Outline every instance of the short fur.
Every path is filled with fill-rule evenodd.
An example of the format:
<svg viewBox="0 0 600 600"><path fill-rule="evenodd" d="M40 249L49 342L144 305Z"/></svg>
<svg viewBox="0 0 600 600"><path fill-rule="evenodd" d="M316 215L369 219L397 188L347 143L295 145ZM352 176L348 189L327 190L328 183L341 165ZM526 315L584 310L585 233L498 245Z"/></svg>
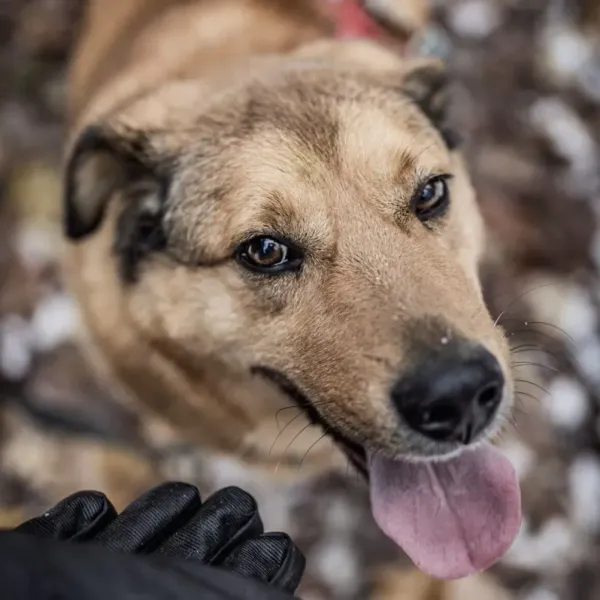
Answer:
<svg viewBox="0 0 600 600"><path fill-rule="evenodd" d="M431 60L407 60L369 41L333 41L329 24L315 2L270 0L91 0L71 74L70 99L72 125L66 178L65 229L70 240L69 274L95 348L124 390L153 409L191 440L283 473L285 465L322 470L345 463L339 450L318 444L304 457L321 432L304 435L289 449L286 442L304 425L299 418L274 447L278 432L275 412L296 402L306 403L333 436L394 456L423 457L438 455L440 447L417 439L397 419L389 398L390 388L402 373L415 368L424 347L434 354L450 338L482 343L499 359L507 381L503 412L509 409L512 387L505 340L484 307L477 271L484 230L466 169L445 124L447 82L442 66ZM300 273L269 277L249 273L233 259L237 243L263 231L286 237L306 250L306 261ZM428 228L411 211L411 199L420 182L437 174L451 174L449 213Z"/></svg>

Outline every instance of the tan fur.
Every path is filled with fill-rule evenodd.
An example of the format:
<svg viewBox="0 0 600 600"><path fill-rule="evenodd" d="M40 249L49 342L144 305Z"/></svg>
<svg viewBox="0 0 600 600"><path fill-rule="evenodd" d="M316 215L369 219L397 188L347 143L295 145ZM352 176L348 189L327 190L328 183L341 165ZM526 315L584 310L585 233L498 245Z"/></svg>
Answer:
<svg viewBox="0 0 600 600"><path fill-rule="evenodd" d="M331 27L316 4L270 0L92 0L71 73L70 100L72 123L70 152L73 200L87 221L107 199L105 214L95 232L70 246L68 271L95 349L124 392L147 404L190 439L271 469L277 464L322 470L346 462L330 444L314 444L322 433L299 417L278 437L277 410L293 404L272 384L250 373L253 366L268 366L287 374L315 404L323 418L356 441L389 454L413 454L418 449L408 433L397 429L388 395L393 380L411 364L415 344L443 344L442 337L458 335L483 344L497 356L510 383L506 344L484 307L476 273L483 240L482 224L461 156L449 151L435 127L407 96L414 72L439 70L437 63L404 60L372 43L330 41ZM130 190L125 164L110 149L78 150L81 133L92 124L124 155L134 155L143 142L145 158L171 178L164 224L169 236L166 249L143 258L135 282L123 281L114 247L119 218L134 197L151 211L160 207L160 185L145 173ZM237 242L250 232L282 231L309 249L310 265L297 277L264 278L248 275L230 258ZM451 173L452 208L444 223L431 232L410 213L410 196L423 177ZM426 333L416 323L439 323Z"/></svg>

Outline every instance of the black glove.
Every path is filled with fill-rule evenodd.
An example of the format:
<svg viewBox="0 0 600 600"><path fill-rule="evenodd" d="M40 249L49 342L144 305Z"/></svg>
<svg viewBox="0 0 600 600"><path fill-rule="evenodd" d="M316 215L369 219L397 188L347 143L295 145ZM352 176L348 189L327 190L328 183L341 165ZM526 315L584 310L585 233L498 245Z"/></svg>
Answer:
<svg viewBox="0 0 600 600"><path fill-rule="evenodd" d="M132 503L119 515L104 494L97 492L78 492L63 500L48 512L17 527L14 532L72 542L90 542L113 551L200 562L206 565L219 566L291 593L297 588L304 569L304 558L288 536L282 533L263 533L263 526L254 498L237 487L224 488L202 503L197 488L181 483L166 483L151 490Z"/></svg>
<svg viewBox="0 0 600 600"><path fill-rule="evenodd" d="M94 544L74 544L9 532L0 532L0 597L8 600L175 600L295 600L292 596L280 590L216 567L152 555L146 556L119 554Z"/></svg>

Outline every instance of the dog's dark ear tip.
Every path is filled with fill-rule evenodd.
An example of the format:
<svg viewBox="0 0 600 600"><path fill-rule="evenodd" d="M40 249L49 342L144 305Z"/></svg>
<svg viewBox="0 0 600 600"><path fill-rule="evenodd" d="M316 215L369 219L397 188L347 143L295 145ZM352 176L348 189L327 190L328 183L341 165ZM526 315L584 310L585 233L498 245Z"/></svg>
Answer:
<svg viewBox="0 0 600 600"><path fill-rule="evenodd" d="M96 228L99 223L100 219L96 219L91 223L86 223L80 214L78 209L77 190L77 171L81 156L78 150L76 149L67 166L63 186L64 190L63 211L62 227L65 237L73 241L78 241L90 234Z"/></svg>
<svg viewBox="0 0 600 600"><path fill-rule="evenodd" d="M65 210L65 214L63 220L63 233L68 239L76 242L81 240L86 237L98 226L101 219L95 219L95 222L90 224L86 224L82 221L76 218L71 211Z"/></svg>
<svg viewBox="0 0 600 600"><path fill-rule="evenodd" d="M409 64L402 81L402 93L415 103L439 131L450 149L456 148L460 143L460 137L452 131L446 127L447 114L450 102L449 86L450 78L443 61L436 59L416 59Z"/></svg>
<svg viewBox="0 0 600 600"><path fill-rule="evenodd" d="M447 146L449 150L455 150L463 145L464 141L464 137L460 133L455 130L451 128L443 128L440 132L443 139Z"/></svg>
<svg viewBox="0 0 600 600"><path fill-rule="evenodd" d="M421 59L416 59L409 64L404 76L403 81L404 88L409 94L413 93L417 96L424 92L428 94L432 91L437 91L449 83L449 76L445 64L441 59L425 58Z"/></svg>
<svg viewBox="0 0 600 600"><path fill-rule="evenodd" d="M113 191L124 181L124 169L122 152L106 130L96 125L92 125L81 132L73 144L65 169L63 213L63 232L68 239L77 241L92 233L100 224L104 216L106 205Z"/></svg>
<svg viewBox="0 0 600 600"><path fill-rule="evenodd" d="M77 241L86 236L86 230L82 227L80 223L66 215L64 216L63 223L63 233L69 240Z"/></svg>

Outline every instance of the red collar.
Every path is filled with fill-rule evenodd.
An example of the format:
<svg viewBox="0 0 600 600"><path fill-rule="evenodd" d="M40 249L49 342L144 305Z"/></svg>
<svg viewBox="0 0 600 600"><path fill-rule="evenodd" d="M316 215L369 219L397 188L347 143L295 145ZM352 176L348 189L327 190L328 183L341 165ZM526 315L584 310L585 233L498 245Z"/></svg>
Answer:
<svg viewBox="0 0 600 600"><path fill-rule="evenodd" d="M381 38L384 34L382 28L371 18L368 15L358 0L326 0L332 13L335 24L335 37L340 38Z"/></svg>

